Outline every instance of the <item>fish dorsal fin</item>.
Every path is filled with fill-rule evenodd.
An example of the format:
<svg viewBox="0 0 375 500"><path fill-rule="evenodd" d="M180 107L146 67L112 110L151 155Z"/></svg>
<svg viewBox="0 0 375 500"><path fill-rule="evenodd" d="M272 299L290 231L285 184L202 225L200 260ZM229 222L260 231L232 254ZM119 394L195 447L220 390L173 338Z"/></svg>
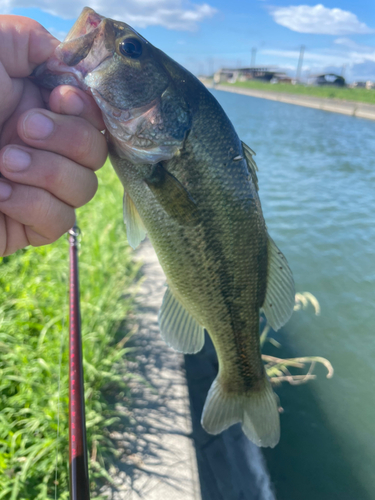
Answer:
<svg viewBox="0 0 375 500"><path fill-rule="evenodd" d="M155 197L168 215L177 221L180 225L187 226L195 226L199 221L197 206L195 202L189 193L179 180L166 170L161 163L154 165L151 175L145 181Z"/></svg>
<svg viewBox="0 0 375 500"><path fill-rule="evenodd" d="M126 225L127 238L130 245L133 249L137 248L139 244L143 241L146 235L146 230L141 219L137 210L130 196L124 191L123 206L123 213L124 221Z"/></svg>
<svg viewBox="0 0 375 500"><path fill-rule="evenodd" d="M259 190L257 174L258 168L253 158L254 157L256 153L248 146L243 142L241 140L242 144L243 150L248 167L248 169L252 179L252 181L257 191Z"/></svg>
<svg viewBox="0 0 375 500"><path fill-rule="evenodd" d="M289 319L293 311L295 302L295 292L293 276L285 257L268 235L268 261L267 284L265 300L262 308L265 314L269 325L275 330L281 328Z"/></svg>
<svg viewBox="0 0 375 500"><path fill-rule="evenodd" d="M191 354L199 352L202 348L204 344L204 329L187 311L175 297L168 287L167 287L159 314L159 325L162 337L168 345L172 347L177 351L187 354Z"/></svg>

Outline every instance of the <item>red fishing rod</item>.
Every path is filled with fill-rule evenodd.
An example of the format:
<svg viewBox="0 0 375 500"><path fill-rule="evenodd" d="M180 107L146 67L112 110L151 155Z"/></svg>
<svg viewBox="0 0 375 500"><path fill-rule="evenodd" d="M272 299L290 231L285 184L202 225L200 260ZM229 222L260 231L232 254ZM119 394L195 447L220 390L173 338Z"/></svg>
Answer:
<svg viewBox="0 0 375 500"><path fill-rule="evenodd" d="M81 325L79 287L78 254L78 240L80 233L79 227L75 224L69 232L70 254L70 305L69 350L69 460L70 482L70 500L90 500L86 434L83 367L82 353Z"/></svg>

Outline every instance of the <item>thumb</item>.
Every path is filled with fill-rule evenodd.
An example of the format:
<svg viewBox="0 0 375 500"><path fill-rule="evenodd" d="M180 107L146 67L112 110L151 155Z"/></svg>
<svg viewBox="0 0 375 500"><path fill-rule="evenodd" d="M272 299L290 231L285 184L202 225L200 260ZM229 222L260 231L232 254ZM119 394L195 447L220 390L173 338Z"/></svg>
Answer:
<svg viewBox="0 0 375 500"><path fill-rule="evenodd" d="M25 17L10 15L0 16L0 62L4 67L10 77L25 77L31 74L35 67L42 63L53 53L55 48L60 42L50 34L47 30L34 20Z"/></svg>

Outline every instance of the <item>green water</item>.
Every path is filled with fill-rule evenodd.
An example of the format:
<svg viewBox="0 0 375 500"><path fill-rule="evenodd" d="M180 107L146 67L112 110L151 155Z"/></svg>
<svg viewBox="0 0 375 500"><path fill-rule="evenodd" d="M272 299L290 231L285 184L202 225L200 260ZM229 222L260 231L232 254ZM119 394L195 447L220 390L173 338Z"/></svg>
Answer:
<svg viewBox="0 0 375 500"><path fill-rule="evenodd" d="M321 306L321 316L315 316L312 308L307 311L295 313L289 322L275 337L282 345L281 350L269 345L265 352L278 356L320 355L329 359L334 366L335 376L326 380L324 368L317 370L318 378L306 385L295 387L284 384L278 391L284 411L281 420L282 438L276 449L264 451L278 500L375 500L375 122L296 106L213 90L215 96L228 114L241 138L255 150L259 173L260 196L269 232L287 257L294 274L297 291L308 291L317 297Z"/></svg>

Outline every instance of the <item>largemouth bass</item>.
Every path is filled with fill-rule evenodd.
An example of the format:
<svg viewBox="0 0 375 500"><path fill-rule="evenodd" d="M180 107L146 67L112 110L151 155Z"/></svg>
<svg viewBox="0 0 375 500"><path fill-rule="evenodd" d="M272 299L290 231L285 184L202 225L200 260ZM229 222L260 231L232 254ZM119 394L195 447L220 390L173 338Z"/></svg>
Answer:
<svg viewBox="0 0 375 500"><path fill-rule="evenodd" d="M129 243L135 248L148 234L167 278L168 286L159 315L160 332L168 344L183 353L197 353L204 345L204 328L212 339L219 359L219 373L208 394L201 422L208 433L216 434L240 421L245 435L259 446L275 446L279 440L280 429L277 399L267 378L261 358L259 332L259 312L263 310L271 327L278 330L289 319L294 307L294 285L292 275L285 258L268 234L258 194L258 183L252 150L240 141L230 121L214 97L193 75L147 41L127 24L102 17L86 7L65 40L46 63L35 71L36 82L50 89L63 83L78 86L92 95L102 112L105 123L111 161L124 187L124 215Z"/></svg>

